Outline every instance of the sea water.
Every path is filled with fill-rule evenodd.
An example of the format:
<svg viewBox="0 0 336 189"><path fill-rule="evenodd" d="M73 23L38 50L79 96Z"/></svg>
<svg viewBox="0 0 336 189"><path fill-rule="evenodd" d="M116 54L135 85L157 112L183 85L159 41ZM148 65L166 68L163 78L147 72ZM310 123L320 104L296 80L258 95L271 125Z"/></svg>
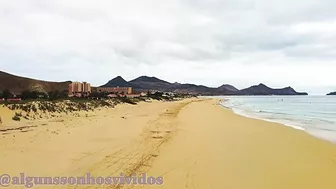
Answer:
<svg viewBox="0 0 336 189"><path fill-rule="evenodd" d="M226 99L221 104L226 107L231 109L236 113L248 117L260 119L285 124L283 125L294 127L292 128L303 130L317 137L336 143L336 96L228 96L218 98Z"/></svg>

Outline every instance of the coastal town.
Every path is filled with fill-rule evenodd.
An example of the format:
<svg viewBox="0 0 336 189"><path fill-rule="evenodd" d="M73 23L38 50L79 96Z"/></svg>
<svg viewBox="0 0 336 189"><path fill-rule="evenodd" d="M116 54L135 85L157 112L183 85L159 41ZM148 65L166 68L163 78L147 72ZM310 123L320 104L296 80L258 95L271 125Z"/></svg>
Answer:
<svg viewBox="0 0 336 189"><path fill-rule="evenodd" d="M72 82L48 82L25 78L1 72L0 73L0 78L6 76L7 81L13 81L4 83L0 80L0 100L0 105L4 111L11 111L5 116L0 114L0 126L18 124L19 122L40 119L52 119L56 117L64 117L64 114L76 116L83 111L94 111L101 108L113 108L119 104L127 104L136 105L141 102L162 101L174 101L197 96L187 92L172 92L168 90L158 90L154 87L149 87L145 89L134 88L120 77L117 77L111 80L106 84L98 87L93 86L87 81L80 82L76 81ZM12 82L16 80L18 82Z"/></svg>
<svg viewBox="0 0 336 189"><path fill-rule="evenodd" d="M23 87L19 90L12 86L11 90L7 89L0 90L0 104L6 111L10 110L11 112L6 116L0 115L0 125L7 124L13 124L24 120L49 119L56 117L67 115L77 116L77 113L84 111L95 111L95 109L104 108L113 108L117 105L123 103L135 105L141 102L149 102L154 100L159 101L173 101L196 96L189 93L179 93L167 91L163 91L152 89L143 90L135 89L125 82L123 83L118 82L110 84L115 80L109 81L108 86L104 85L97 87L92 86L88 81L78 82L53 83L34 80L15 76L11 77L15 79L19 78L20 83L16 83L16 86ZM28 81L26 86L24 80L24 78Z"/></svg>
<svg viewBox="0 0 336 189"><path fill-rule="evenodd" d="M23 100L34 99L48 99L52 97L56 93L56 99L79 98L85 98L89 99L102 98L113 98L122 97L127 98L144 97L150 95L159 94L163 97L173 97L177 95L177 93L167 92L155 90L149 90L145 93L146 92L142 92L134 93L133 87L118 87L120 86L112 87L92 87L90 83L86 82L71 82L68 86L68 90L64 91L56 91L46 92L42 90L26 90L20 93L13 93L7 89L0 93L0 102L19 102ZM182 94L185 95L190 95L188 94Z"/></svg>
<svg viewBox="0 0 336 189"><path fill-rule="evenodd" d="M90 83L84 82L73 82L69 85L68 92L68 96L71 97L87 97L92 96L91 94L95 93L106 94L106 96L110 98L121 97L127 97L131 98L143 96L146 96L146 93L133 94L133 90L132 87L118 87L120 86L114 87L91 87Z"/></svg>

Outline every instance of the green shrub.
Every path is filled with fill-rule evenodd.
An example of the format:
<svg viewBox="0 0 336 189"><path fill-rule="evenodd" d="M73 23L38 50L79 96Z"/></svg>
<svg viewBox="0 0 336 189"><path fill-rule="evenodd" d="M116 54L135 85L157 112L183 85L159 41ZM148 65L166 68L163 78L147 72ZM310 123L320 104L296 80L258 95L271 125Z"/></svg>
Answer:
<svg viewBox="0 0 336 189"><path fill-rule="evenodd" d="M15 121L20 121L20 116L17 115L17 114L13 117L11 118Z"/></svg>
<svg viewBox="0 0 336 189"><path fill-rule="evenodd" d="M121 98L117 98L123 103L126 103L134 105L138 104L135 102L130 98L124 97L119 97Z"/></svg>
<svg viewBox="0 0 336 189"><path fill-rule="evenodd" d="M37 111L37 107L36 109L35 105L32 105L31 107L32 111L36 113Z"/></svg>

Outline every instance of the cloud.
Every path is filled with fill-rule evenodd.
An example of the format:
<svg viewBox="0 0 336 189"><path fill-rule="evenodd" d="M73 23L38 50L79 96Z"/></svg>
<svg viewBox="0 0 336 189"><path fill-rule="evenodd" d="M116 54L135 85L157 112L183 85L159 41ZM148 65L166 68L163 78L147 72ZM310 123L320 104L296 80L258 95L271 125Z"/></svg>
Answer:
<svg viewBox="0 0 336 189"><path fill-rule="evenodd" d="M141 75L152 75L173 81L196 83L214 86L224 83L231 83L241 88L253 84L264 82L272 86L284 86L291 85L301 89L324 93L336 86L330 76L330 69L334 69L336 53L335 49L336 41L336 2L332 0L285 0L281 1L253 0L172 0L168 1L146 0L125 0L121 1L111 0L92 1L84 0L14 0L0 2L0 69L21 75L50 80L87 80L98 86L117 75L122 75L129 79ZM315 70L314 77L319 79L309 79Z"/></svg>

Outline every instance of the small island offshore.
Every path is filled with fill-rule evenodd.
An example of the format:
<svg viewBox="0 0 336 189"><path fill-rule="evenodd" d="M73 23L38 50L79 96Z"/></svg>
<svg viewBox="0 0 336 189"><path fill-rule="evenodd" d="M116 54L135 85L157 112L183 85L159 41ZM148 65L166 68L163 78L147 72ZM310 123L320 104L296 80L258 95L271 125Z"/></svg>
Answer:
<svg viewBox="0 0 336 189"><path fill-rule="evenodd" d="M328 93L327 95L336 95L336 92L330 92L332 93Z"/></svg>

